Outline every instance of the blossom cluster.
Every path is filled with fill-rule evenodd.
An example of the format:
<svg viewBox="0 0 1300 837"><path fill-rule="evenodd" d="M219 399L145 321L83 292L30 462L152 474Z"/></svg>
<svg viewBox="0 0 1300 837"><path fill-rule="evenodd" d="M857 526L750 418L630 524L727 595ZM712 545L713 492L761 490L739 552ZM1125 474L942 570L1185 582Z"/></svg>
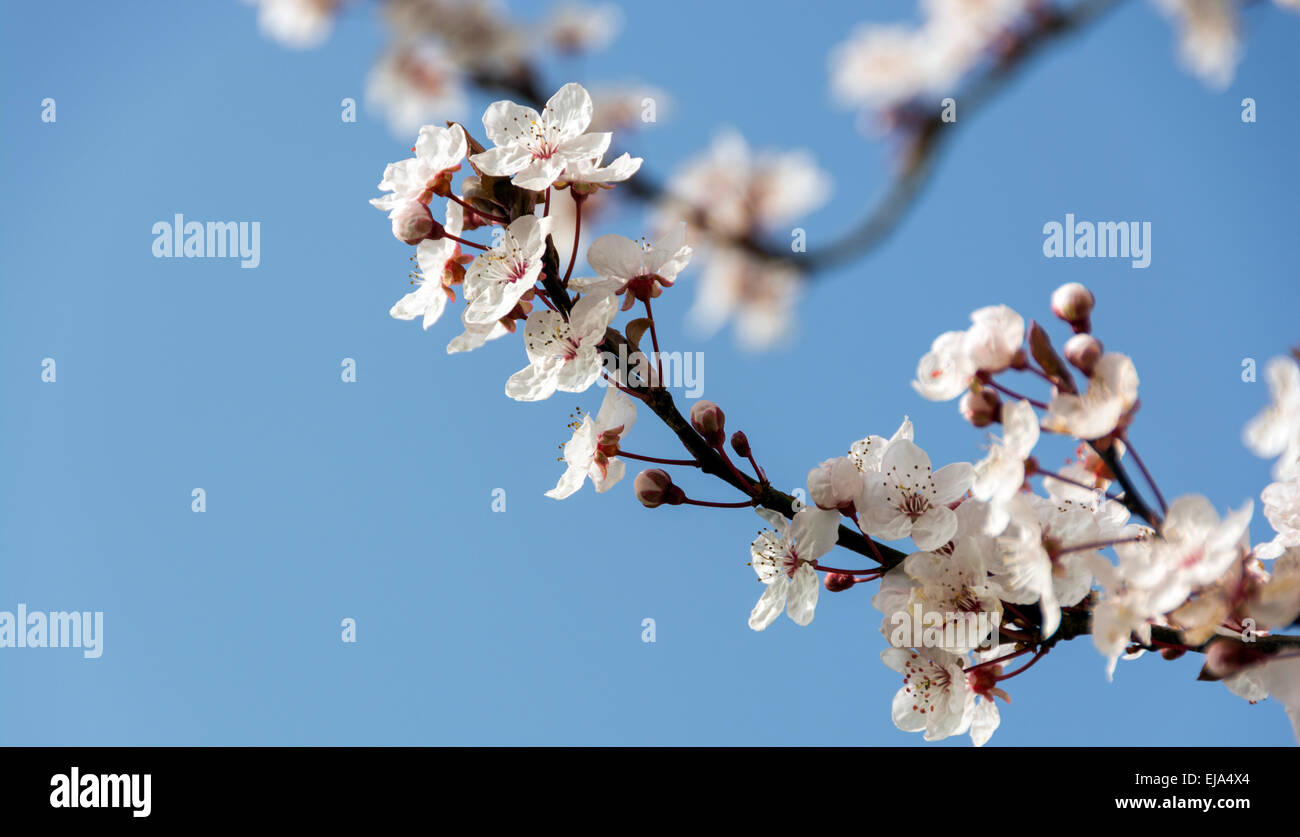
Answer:
<svg viewBox="0 0 1300 837"><path fill-rule="evenodd" d="M808 472L806 505L774 490L743 431L728 436L721 407L699 399L682 420L650 363L612 369L602 360L614 346L639 356L646 337L660 353L652 302L677 285L696 251L687 244L688 224L670 217L656 242L606 233L584 247L591 276L574 276L587 201L632 179L643 161L625 154L609 159L612 133L592 130L593 101L581 84L566 84L539 111L503 99L488 107L481 121L488 148L459 123L421 128L410 157L388 165L372 204L388 213L395 238L415 248L414 289L393 304L391 316L432 326L460 299L460 330L446 350L460 354L515 333L522 337L526 365L505 379L504 394L521 402L586 391L602 377L608 386L596 415L580 415L563 450L564 470L546 496L563 501L589 482L603 494L624 478L628 460L692 468L720 477L747 496L737 502L689 498L662 467L645 470L634 479L634 495L645 506L753 507L768 526L750 545L750 565L765 589L748 615L751 629L764 631L784 613L800 627L812 623L822 588L834 593L879 580L872 603L883 615L884 663L904 676L891 713L898 728L935 740L967 732L981 746L1001 723L995 700L1010 701L1004 683L1031 667L1061 640L1090 633L1111 678L1119 661L1156 649L1166 656L1204 650L1206 675L1254 701L1272 694L1297 718L1300 664L1295 656L1254 650L1251 642L1291 626L1300 614L1300 366L1293 358L1277 358L1265 369L1274 402L1245 428L1246 445L1277 462L1261 500L1274 537L1251 545L1252 501L1225 513L1200 494L1165 500L1132 444L1140 380L1132 358L1106 349L1092 330L1095 296L1081 284L1066 284L1051 295L1051 311L1073 331L1058 353L1047 330L1004 304L977 309L965 329L941 333L918 363L914 389L930 401L958 400L961 416L976 427L998 428L981 459L934 466L907 417L889 437L868 435ZM690 458L669 459L630 452L624 445L638 417L638 400L676 430ZM741 155L740 178L760 169L800 184L816 179L805 160L776 157L750 161ZM761 192L748 201L717 201L713 223L743 227L765 211ZM1038 445L1051 435L1069 439L1072 456L1056 468L1043 465ZM554 218L561 204L574 212L568 258L560 260ZM863 570L822 563L836 546L877 563ZM692 184L711 182L729 172L722 162L693 168ZM1130 471L1143 475L1156 504L1147 504ZM1046 393L1036 397L1019 393L1015 375ZM1033 656L1010 673L1003 667L1025 654Z"/></svg>
<svg viewBox="0 0 1300 837"><path fill-rule="evenodd" d="M811 623L818 594L811 574L823 569L827 589L838 590L881 577L873 603L885 616L881 631L892 642L881 660L906 676L892 708L896 726L935 740L969 731L977 746L987 741L1000 719L992 698L1009 699L999 685L1049 652L1065 614L1088 627L1112 677L1117 663L1156 648L1168 656L1205 647L1207 675L1253 701L1272 694L1286 706L1300 737L1300 657L1252 653L1249 642L1295 623L1300 613L1300 367L1294 358L1277 358L1266 368L1274 403L1246 427L1245 443L1260 455L1277 456L1273 482L1261 493L1273 539L1250 546L1251 501L1222 515L1203 495L1183 496L1166 505L1152 480L1160 510L1144 505L1130 481L1117 481L1129 458L1147 475L1128 437L1138 409L1138 375L1130 357L1105 350L1090 328L1095 297L1075 282L1053 293L1051 309L1075 331L1058 356L1045 329L1002 304L976 310L967 329L942 333L919 363L914 388L936 402L960 398L960 414L977 427L1001 425L982 460L934 468L906 419L890 439L872 436L851 445L846 455L820 463L807 477L810 506L752 543L753 566L768 588L749 620L760 631L777 617L781 600L797 625ZM912 551L888 572L862 575L819 566L826 537L817 534L843 516L879 542L911 539ZM1077 458L1052 471L1033 456L1042 436L1068 436L1077 446ZM998 378L1016 374L1049 387L1045 401L1021 395ZM953 631L951 623L974 613L989 615L980 632ZM1034 657L1020 670L1004 675L1000 663L1034 651ZM1176 630L1177 643L1153 638L1156 629ZM926 642L900 648L899 636Z"/></svg>
<svg viewBox="0 0 1300 837"><path fill-rule="evenodd" d="M877 108L888 112L927 96L954 96L961 81L980 66L996 66L1015 54L1030 39L1061 26L1066 14L1102 4L1092 0L1071 4L1054 4L1030 0L921 0L922 23L915 26L900 23L859 25L831 54L831 88L838 101L847 106ZM1184 66L1207 84L1221 89L1231 82L1242 53L1239 0L1155 0L1157 6L1177 28L1179 57ZM1297 0L1275 0L1278 7L1300 12Z"/></svg>

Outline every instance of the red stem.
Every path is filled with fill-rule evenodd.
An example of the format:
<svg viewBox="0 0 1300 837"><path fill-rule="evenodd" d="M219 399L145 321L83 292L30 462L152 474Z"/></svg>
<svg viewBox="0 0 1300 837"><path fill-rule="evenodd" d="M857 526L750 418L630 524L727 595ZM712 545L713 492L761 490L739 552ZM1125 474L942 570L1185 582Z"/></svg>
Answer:
<svg viewBox="0 0 1300 837"><path fill-rule="evenodd" d="M1127 448L1127 451L1132 457L1134 461L1137 465L1147 483L1151 488L1160 506L1164 516L1168 517L1168 507L1162 494L1137 451L1125 433L1121 436Z"/></svg>
<svg viewBox="0 0 1300 837"><path fill-rule="evenodd" d="M662 458L632 453L619 448L615 455L620 457L659 464L689 466L698 466L699 463L695 460L675 459Z"/></svg>
<svg viewBox="0 0 1300 837"><path fill-rule="evenodd" d="M444 237L452 240L464 245L475 248L479 250L486 251L490 249L489 247L473 242L447 232L444 230L441 237Z"/></svg>
<svg viewBox="0 0 1300 837"><path fill-rule="evenodd" d="M479 216L500 224L508 224L508 219L478 209L470 205L461 198L452 193L448 193L448 198L473 213Z"/></svg>
<svg viewBox="0 0 1300 837"><path fill-rule="evenodd" d="M991 378L985 382L990 386L1017 400L1025 400L1035 407L1044 410L1048 409L1048 405L1044 402L1033 399L1016 392L999 383Z"/></svg>
<svg viewBox="0 0 1300 837"><path fill-rule="evenodd" d="M644 304L650 324L650 329L655 357L658 380L657 382L660 387L664 386L662 367L662 363L657 336L657 331L649 297L644 298Z"/></svg>
<svg viewBox="0 0 1300 837"><path fill-rule="evenodd" d="M570 259L569 263L563 278L563 284L566 290L575 264L579 245L582 211L582 207L586 196L573 191L573 198L575 202L575 224L574 237Z"/></svg>
<svg viewBox="0 0 1300 837"><path fill-rule="evenodd" d="M754 506L756 501L752 500L729 503L721 502L701 501L688 498L683 498L683 503L699 506L718 508L748 508Z"/></svg>

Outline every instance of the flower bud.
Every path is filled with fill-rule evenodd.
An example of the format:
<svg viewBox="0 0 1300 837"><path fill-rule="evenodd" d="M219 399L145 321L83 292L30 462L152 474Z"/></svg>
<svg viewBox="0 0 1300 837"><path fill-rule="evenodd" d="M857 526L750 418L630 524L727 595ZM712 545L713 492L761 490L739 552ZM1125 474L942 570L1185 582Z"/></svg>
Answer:
<svg viewBox="0 0 1300 837"><path fill-rule="evenodd" d="M673 483L669 474L661 469L648 469L638 474L634 481L634 493L639 502L648 508L655 508L662 504L679 505L684 501L685 496L683 491Z"/></svg>
<svg viewBox="0 0 1300 837"><path fill-rule="evenodd" d="M746 458L750 457L752 452L746 436L743 431L736 431L731 437L730 441L733 449L738 456Z"/></svg>
<svg viewBox="0 0 1300 837"><path fill-rule="evenodd" d="M393 212L391 216L392 227L395 237L407 244L414 245L427 238L434 228L434 220L427 206L415 201L411 201Z"/></svg>
<svg viewBox="0 0 1300 837"><path fill-rule="evenodd" d="M852 506L864 487L862 474L852 460L845 457L825 461L809 472L807 480L810 500L818 507L825 510L846 509Z"/></svg>
<svg viewBox="0 0 1300 837"><path fill-rule="evenodd" d="M985 427L1000 420L1001 406L1001 401L997 393L989 388L981 387L974 390L967 390L959 403L959 409L964 418L976 427Z"/></svg>
<svg viewBox="0 0 1300 837"><path fill-rule="evenodd" d="M1059 287L1053 294L1051 300L1051 307L1054 314L1072 326L1077 334L1090 330L1090 315L1094 307L1095 297L1086 287L1078 283L1068 283Z"/></svg>
<svg viewBox="0 0 1300 837"><path fill-rule="evenodd" d="M857 582L853 575L846 573L828 573L824 578L823 583L825 588L830 592L840 592L850 588Z"/></svg>
<svg viewBox="0 0 1300 837"><path fill-rule="evenodd" d="M1104 353L1102 343L1090 334L1082 333L1073 336L1065 343L1063 351L1067 361L1091 378L1097 363Z"/></svg>
<svg viewBox="0 0 1300 837"><path fill-rule="evenodd" d="M693 404L689 415L692 426L696 429L711 447L720 448L725 442L725 416L722 410L713 402L705 400L698 400Z"/></svg>

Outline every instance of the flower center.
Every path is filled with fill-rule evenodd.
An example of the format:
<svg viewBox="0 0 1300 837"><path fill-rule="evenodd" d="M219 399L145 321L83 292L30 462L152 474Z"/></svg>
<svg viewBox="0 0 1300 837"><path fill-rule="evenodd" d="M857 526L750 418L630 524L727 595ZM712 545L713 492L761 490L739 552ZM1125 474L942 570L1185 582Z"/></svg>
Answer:
<svg viewBox="0 0 1300 837"><path fill-rule="evenodd" d="M898 510L914 522L930 509L930 502L923 494L916 492L905 492L897 505Z"/></svg>

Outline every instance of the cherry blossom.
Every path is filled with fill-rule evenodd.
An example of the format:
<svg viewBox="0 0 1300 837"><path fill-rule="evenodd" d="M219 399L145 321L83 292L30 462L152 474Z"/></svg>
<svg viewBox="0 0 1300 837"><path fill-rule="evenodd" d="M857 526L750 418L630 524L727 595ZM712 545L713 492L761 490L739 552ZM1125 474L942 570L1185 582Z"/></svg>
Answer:
<svg viewBox="0 0 1300 837"><path fill-rule="evenodd" d="M892 718L898 729L907 732L923 731L925 741L935 741L966 732L970 728L974 710L974 692L969 688L962 658L942 649L930 648L887 648L880 654L883 663L904 676L902 687L895 696L892 706Z"/></svg>
<svg viewBox="0 0 1300 837"><path fill-rule="evenodd" d="M600 376L601 360L596 347L604 340L606 328L616 315L617 300L612 294L589 294L574 305L567 322L559 312L539 309L530 314L525 324L524 343L531 364L510 377L506 385L506 395L518 401L534 401L549 398L557 389L567 392L583 392Z"/></svg>
<svg viewBox="0 0 1300 837"><path fill-rule="evenodd" d="M934 75L930 34L907 26L890 24L886 25L860 25L852 32L849 39L835 47L830 56L832 93L841 104L848 106L887 106L916 96L928 88Z"/></svg>
<svg viewBox="0 0 1300 837"><path fill-rule="evenodd" d="M909 418L905 416L902 422L891 438L887 440L880 436L872 435L853 443L849 452L849 457L861 472L874 471L879 471L885 450L890 443L898 439L913 440L914 428Z"/></svg>
<svg viewBox="0 0 1300 837"><path fill-rule="evenodd" d="M809 472L807 480L809 498L818 508L844 510L850 509L864 487L862 473L851 458L843 457L827 460Z"/></svg>
<svg viewBox="0 0 1300 837"><path fill-rule="evenodd" d="M966 390L976 370L967 349L965 331L949 331L940 335L933 341L930 351L922 357L918 364L916 380L912 383L914 388L925 399L936 401L946 401L957 397Z"/></svg>
<svg viewBox="0 0 1300 837"><path fill-rule="evenodd" d="M796 625L805 626L813 620L820 587L815 569L817 560L835 545L838 535L838 512L815 509L804 509L796 512L791 522L770 509L758 508L757 513L774 528L760 533L751 546L752 565L759 578L767 587L749 616L749 628L758 631L766 629L784 609Z"/></svg>
<svg viewBox="0 0 1300 837"><path fill-rule="evenodd" d="M756 258L735 247L715 246L703 251L704 266L700 276L695 301L688 314L688 322L694 331L703 336L713 335L727 322L734 319L737 343L752 352L769 349L792 337L794 328L792 314L799 295L800 278L797 272L786 264Z"/></svg>
<svg viewBox="0 0 1300 837"><path fill-rule="evenodd" d="M409 320L419 317L423 319L423 328L427 329L440 318L449 300L455 299L447 277L448 269L454 266L459 267L459 246L453 239L443 238L422 241L417 247L416 257L420 272L417 289L403 296L390 310L390 315L396 319ZM463 231L463 209L457 204L449 202L444 230L457 236Z"/></svg>
<svg viewBox="0 0 1300 837"><path fill-rule="evenodd" d="M671 287L691 258L692 249L685 244L685 225L679 225L652 246L645 241L637 242L617 234L606 234L595 240L587 252L588 265L599 274L599 279L582 281L570 286L583 293L597 288L624 295L622 310L629 310L637 299L658 297L664 287Z"/></svg>
<svg viewBox="0 0 1300 837"><path fill-rule="evenodd" d="M689 160L672 177L656 211L656 226L662 230L686 221L708 239L699 249L704 264L689 322L702 335L711 335L734 316L741 345L755 349L769 348L791 333L790 313L797 295L799 273L787 262L756 258L733 242L780 229L786 235L790 222L827 202L833 182L808 151L753 151L740 133L728 130L717 135L707 152Z"/></svg>
<svg viewBox="0 0 1300 837"><path fill-rule="evenodd" d="M1054 634L1060 622L1061 607L1073 605L1087 595L1092 579L1087 553L1095 554L1095 550L1067 550L1072 546L1098 542L1100 531L1092 515L1082 508L1061 507L1041 497L1020 495L1012 500L1009 507L1010 519L1005 531L997 540L1001 558L1001 568L996 572L1007 601L1018 603L1038 603L1042 616L1042 634L1047 637Z"/></svg>
<svg viewBox="0 0 1300 837"><path fill-rule="evenodd" d="M611 133L586 134L594 112L590 95L580 84L568 83L552 96L540 114L532 108L504 100L493 103L484 114L483 123L488 137L497 147L471 156L471 162L488 175L511 177L511 182L519 188L540 191L552 185L568 164L601 157L610 145Z"/></svg>
<svg viewBox="0 0 1300 837"><path fill-rule="evenodd" d="M965 334L964 349L970 363L976 370L991 373L999 372L1011 366L1022 348L1025 330L1023 317L1005 305L982 307L971 314L972 325Z"/></svg>
<svg viewBox="0 0 1300 837"><path fill-rule="evenodd" d="M938 614L938 623L944 626L942 648L960 654L974 650L992 637L990 633L971 629L973 625L994 630L1003 612L1000 588L989 580L987 561L987 546L978 538L963 538L951 553L919 552L909 555L902 565L904 572L915 584L901 610L905 617L912 619L911 632L914 637L921 637L925 621L932 614ZM984 615L988 621L974 623L967 618ZM948 636L952 636L957 644L948 644ZM919 615L923 621L917 625L914 618ZM960 630L948 627L960 623Z"/></svg>
<svg viewBox="0 0 1300 837"><path fill-rule="evenodd" d="M974 480L970 490L974 497L989 504L986 535L1000 535L1010 520L1009 503L1023 488L1025 477L1025 461L1039 439L1038 415L1026 400L1004 405L1002 411L1003 439L994 441L987 457L974 466Z"/></svg>
<svg viewBox="0 0 1300 837"><path fill-rule="evenodd" d="M1218 88L1225 88L1231 83L1241 52L1241 48L1235 4L1229 0L1158 0L1158 4L1179 24L1179 55L1185 66L1209 85Z"/></svg>
<svg viewBox="0 0 1300 837"><path fill-rule="evenodd" d="M602 49L614 40L622 25L622 10L614 4L589 5L575 2L564 2L553 7L543 25L545 36L557 49L566 52L593 51Z"/></svg>
<svg viewBox="0 0 1300 837"><path fill-rule="evenodd" d="M1085 441L1102 438L1115 431L1122 419L1136 404L1139 380L1133 362L1127 356L1117 353L1106 353L1098 362L1084 395L1059 394L1052 399L1042 425L1055 432L1069 434Z"/></svg>
<svg viewBox="0 0 1300 837"><path fill-rule="evenodd" d="M465 281L465 293L468 303L464 316L466 324L485 325L505 317L534 286L541 271L546 237L551 231L551 219L525 215L510 223L500 244L477 257L468 269Z"/></svg>
<svg viewBox="0 0 1300 837"><path fill-rule="evenodd" d="M1153 542L1151 548L1151 564L1159 577L1151 584L1153 605L1158 612L1167 612L1182 604L1192 591L1212 583L1227 571L1247 550L1245 539L1253 510L1253 502L1247 501L1242 508L1221 519L1211 502L1201 495L1189 495L1173 500L1160 531L1161 537Z"/></svg>
<svg viewBox="0 0 1300 837"><path fill-rule="evenodd" d="M265 35L290 48L303 49L319 46L329 37L333 27L333 17L342 0L244 0L258 5L258 24Z"/></svg>
<svg viewBox="0 0 1300 837"><path fill-rule="evenodd" d="M1269 661L1259 666L1249 669L1223 682L1235 693L1252 702L1262 701L1270 697L1282 704L1291 723L1296 740L1300 745L1300 657L1288 657Z"/></svg>
<svg viewBox="0 0 1300 837"><path fill-rule="evenodd" d="M919 550L930 550L946 544L956 531L957 518L948 505L956 500L971 486L975 472L969 463L954 463L932 472L930 460L926 452L907 439L899 439L888 446L884 453L879 472L867 472L864 476L865 488L857 503L858 521L867 534L890 540L899 540L910 536Z"/></svg>
<svg viewBox="0 0 1300 837"><path fill-rule="evenodd" d="M553 489L546 492L546 496L556 499L564 499L579 490L586 479L590 478L597 493L604 493L625 476L625 462L616 457L618 446L636 421L636 408L632 399L613 387L609 387L595 419L586 414L575 428L571 440L564 445L564 460L568 467Z"/></svg>
<svg viewBox="0 0 1300 837"><path fill-rule="evenodd" d="M1142 587L1130 586L1121 570L1096 552L1084 559L1104 591L1092 613L1091 630L1094 645L1107 661L1106 676L1108 681L1112 680L1117 661L1127 654L1127 648L1134 638L1144 644L1150 644L1152 624L1159 613L1151 604L1149 591ZM1146 550L1132 549L1130 554L1137 554Z"/></svg>
<svg viewBox="0 0 1300 837"><path fill-rule="evenodd" d="M1255 583L1249 588L1249 596L1240 606L1242 618L1252 618L1255 630L1279 630L1294 624L1300 616L1300 549L1293 548L1286 551L1274 561L1270 573L1261 569L1257 575L1263 576L1262 580L1255 578Z"/></svg>
<svg viewBox="0 0 1300 837"><path fill-rule="evenodd" d="M417 131L427 123L461 118L469 105L459 68L439 45L431 41L402 39L391 46L381 57L368 76L366 90L366 103L383 111L394 134L401 136Z"/></svg>
<svg viewBox="0 0 1300 837"><path fill-rule="evenodd" d="M571 188L575 193L589 194L599 189L613 188L613 184L625 181L638 171L644 159L625 153L606 165L602 165L599 158L583 158L569 163L555 183L557 188Z"/></svg>
<svg viewBox="0 0 1300 837"><path fill-rule="evenodd" d="M387 165L378 189L392 194L373 199L369 202L377 208L393 213L410 202L427 204L437 189L444 185L466 155L467 141L463 130L457 125L450 128L427 126L420 129L417 141L413 149L416 156Z"/></svg>
<svg viewBox="0 0 1300 837"><path fill-rule="evenodd" d="M463 332L448 343L447 354L454 354L472 351L483 346L486 342L497 339L512 332L501 320L485 324L477 324L465 323L462 318Z"/></svg>
<svg viewBox="0 0 1300 837"><path fill-rule="evenodd" d="M455 63L468 72L500 73L518 69L527 56L530 38L521 28L505 17L501 5L491 0L387 0L384 10L391 27L398 37L409 37L413 32L437 39Z"/></svg>
<svg viewBox="0 0 1300 837"><path fill-rule="evenodd" d="M1272 540L1255 548L1255 555L1261 559L1273 559L1281 555L1287 548L1300 546L1300 475L1288 482L1272 483L1263 490L1261 497L1264 503L1264 515L1277 534Z"/></svg>
<svg viewBox="0 0 1300 837"><path fill-rule="evenodd" d="M1261 457L1280 457L1273 470L1275 480L1286 480L1295 475L1300 475L1300 364L1291 358L1279 357L1270 361L1265 371L1272 399L1271 404L1247 425L1244 432L1244 441L1251 450Z"/></svg>

